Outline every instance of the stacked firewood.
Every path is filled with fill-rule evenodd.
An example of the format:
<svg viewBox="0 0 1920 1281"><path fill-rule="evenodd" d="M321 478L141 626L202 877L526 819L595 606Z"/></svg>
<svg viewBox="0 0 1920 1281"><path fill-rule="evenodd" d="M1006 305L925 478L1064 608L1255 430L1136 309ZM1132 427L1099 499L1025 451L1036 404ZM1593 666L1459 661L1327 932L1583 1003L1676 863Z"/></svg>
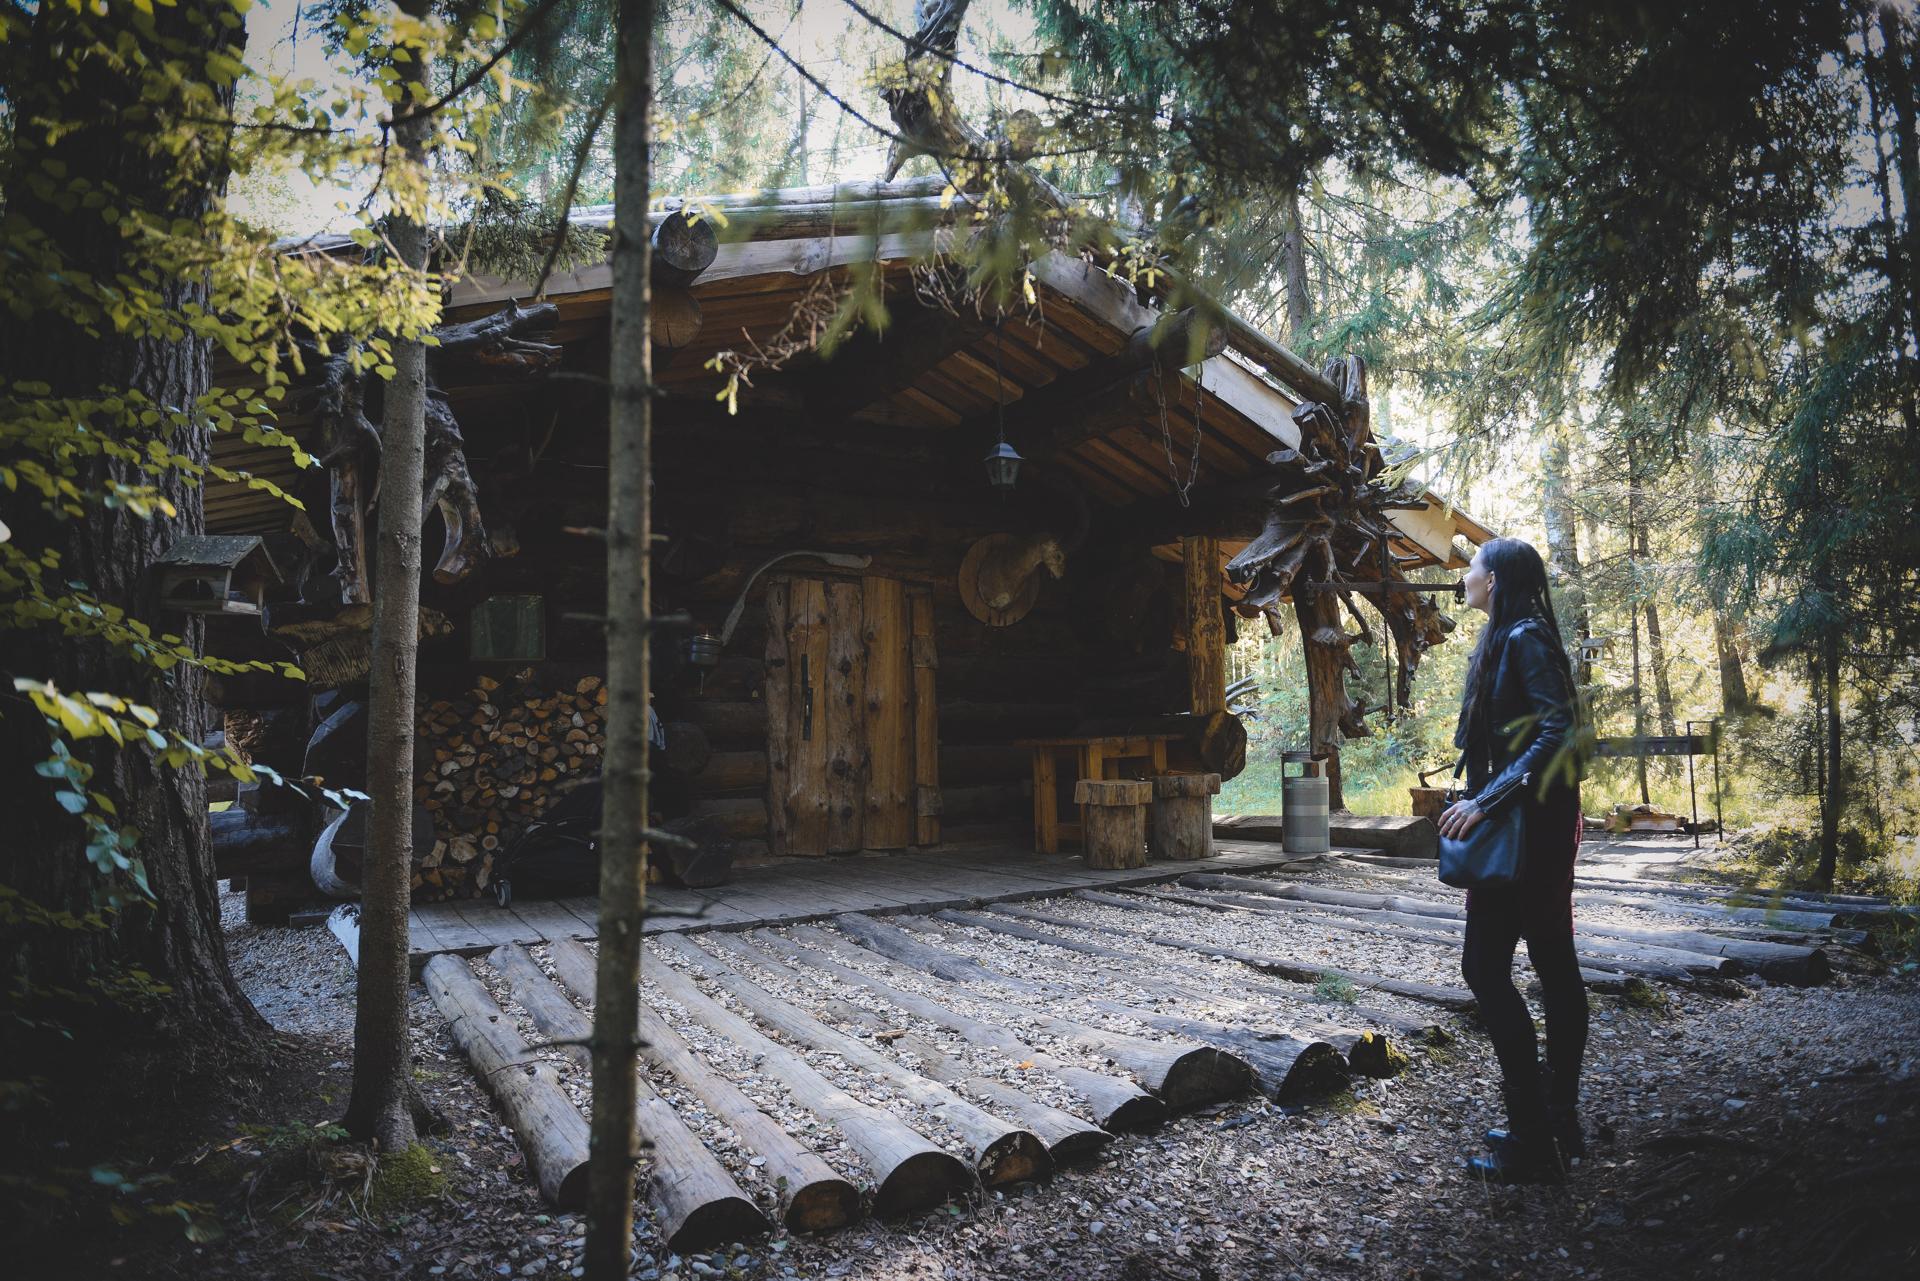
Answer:
<svg viewBox="0 0 1920 1281"><path fill-rule="evenodd" d="M415 869L413 895L421 901L473 896L489 886L497 857L525 825L542 814L563 795L568 781L598 772L603 743L603 723L607 692L600 676L585 676L567 687L542 682L529 667L506 681L482 675L462 697L430 701L421 708L416 727L415 796L433 815L435 843Z"/></svg>

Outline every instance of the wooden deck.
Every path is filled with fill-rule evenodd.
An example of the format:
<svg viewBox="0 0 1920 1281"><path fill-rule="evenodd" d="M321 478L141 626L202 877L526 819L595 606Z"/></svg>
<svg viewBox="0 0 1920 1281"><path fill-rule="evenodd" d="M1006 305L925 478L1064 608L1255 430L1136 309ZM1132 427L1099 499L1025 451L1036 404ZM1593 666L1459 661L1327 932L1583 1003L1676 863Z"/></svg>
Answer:
<svg viewBox="0 0 1920 1281"><path fill-rule="evenodd" d="M1158 862L1131 871L1088 869L1079 855L1041 855L1000 844L946 845L904 854L866 854L784 862L742 869L731 884L704 890L654 888L649 894L646 934L789 924L826 918L844 912L888 914L909 910L928 911L1045 896L1082 888L1110 888L1169 881L1192 872L1247 872L1280 866L1295 860L1276 843L1221 840L1215 858L1188 862ZM503 910L488 898L421 905L410 914L411 962L415 973L436 954L480 955L504 944L538 945L559 938L596 938L598 902L596 897L518 902ZM357 909L337 909L328 924L357 962Z"/></svg>

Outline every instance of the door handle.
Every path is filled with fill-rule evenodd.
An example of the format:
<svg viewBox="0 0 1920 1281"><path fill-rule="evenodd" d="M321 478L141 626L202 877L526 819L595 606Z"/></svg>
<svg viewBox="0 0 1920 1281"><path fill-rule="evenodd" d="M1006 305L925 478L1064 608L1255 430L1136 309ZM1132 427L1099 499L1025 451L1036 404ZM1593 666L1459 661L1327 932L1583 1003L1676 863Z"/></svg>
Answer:
<svg viewBox="0 0 1920 1281"><path fill-rule="evenodd" d="M800 680L802 704L802 722L801 737L804 742L810 740L813 723L813 685L811 680L809 656L804 654L800 658Z"/></svg>

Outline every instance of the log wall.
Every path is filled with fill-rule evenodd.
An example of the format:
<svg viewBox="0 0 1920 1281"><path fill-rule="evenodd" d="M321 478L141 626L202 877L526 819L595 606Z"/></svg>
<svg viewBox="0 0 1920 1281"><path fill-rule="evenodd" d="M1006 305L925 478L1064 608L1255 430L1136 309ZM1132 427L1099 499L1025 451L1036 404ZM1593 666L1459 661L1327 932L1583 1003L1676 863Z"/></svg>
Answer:
<svg viewBox="0 0 1920 1281"><path fill-rule="evenodd" d="M767 594L771 583L809 578L855 587L865 574L900 581L909 600L903 640L912 698L912 778L886 780L910 793L908 843L1026 838L1031 819L1028 754L1014 740L1067 733L1098 717L1187 711L1187 658L1171 644L1182 609L1181 566L1155 560L1143 545L1118 549L1109 532L1083 542L1085 513L1057 476L1028 475L1008 503L991 492L977 458L935 430L853 424L835 433L698 413L687 422L663 404L656 448L656 614L686 614L688 626L662 630L655 647L655 709L669 726L693 731L694 748L659 754L654 777L657 819L698 818L736 844L736 863L768 855ZM569 779L597 772L599 729L595 682L603 671L605 446L591 399L545 401L504 394L490 412L464 407L473 464L497 552L459 585L423 584L422 603L451 620L450 634L422 637L416 795L434 811L436 844L417 853L422 898L478 893L491 860ZM1042 576L1035 606L1010 627L988 626L969 612L958 585L963 558L977 541L994 533L1052 534L1066 544L1064 577ZM540 596L545 638L542 658L475 662L469 656L471 610L493 595ZM748 576L770 556L803 549L871 555L871 567L854 572L795 557L753 580L740 621L717 666L701 677L682 657L688 630L718 633ZM424 557L434 559L439 531L429 524ZM264 762L300 774L298 757Z"/></svg>
<svg viewBox="0 0 1920 1281"><path fill-rule="evenodd" d="M766 708L769 585L806 577L850 583L867 573L901 581L923 605L917 628L931 636L934 667L915 672L931 679L936 707L938 812L918 814L913 843L1009 836L1029 822L1028 757L1011 743L1021 737L1068 732L1080 718L1085 651L1071 624L1071 556L1068 579L1044 581L1033 612L1008 628L988 627L966 610L957 584L962 558L976 540L991 533L1035 529L1038 514L1029 508L999 506L978 472L793 449L757 453L749 474L741 475L731 451L706 449L661 449L661 529L686 547L678 575L663 567L660 589L667 607L688 612L703 628L718 632L748 574L774 554L801 549L872 555L867 571L839 570L802 557L778 563L750 587L745 610L719 665L703 683L685 669L661 682L657 698L663 715L701 727L714 747L714 762L688 782L694 812L723 816L737 836L753 842L765 838ZM821 473L823 456L834 460L825 470L837 484L795 485L793 476Z"/></svg>

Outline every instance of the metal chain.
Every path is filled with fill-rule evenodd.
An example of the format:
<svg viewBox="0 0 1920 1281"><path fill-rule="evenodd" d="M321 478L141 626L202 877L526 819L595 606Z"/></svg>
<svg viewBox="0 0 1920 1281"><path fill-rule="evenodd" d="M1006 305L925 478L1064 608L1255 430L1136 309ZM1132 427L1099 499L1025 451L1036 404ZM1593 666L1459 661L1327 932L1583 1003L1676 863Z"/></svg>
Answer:
<svg viewBox="0 0 1920 1281"><path fill-rule="evenodd" d="M1169 477L1181 506L1185 508L1190 506L1190 493L1199 475L1204 389L1196 379L1196 404L1193 442L1186 481L1182 482L1174 458L1169 419L1160 374L1152 375Z"/></svg>
<svg viewBox="0 0 1920 1281"><path fill-rule="evenodd" d="M1005 443L1004 421L1004 386L1002 374L1002 328L1005 312L996 311L994 323L994 367L996 382L995 404L997 437L998 443Z"/></svg>

